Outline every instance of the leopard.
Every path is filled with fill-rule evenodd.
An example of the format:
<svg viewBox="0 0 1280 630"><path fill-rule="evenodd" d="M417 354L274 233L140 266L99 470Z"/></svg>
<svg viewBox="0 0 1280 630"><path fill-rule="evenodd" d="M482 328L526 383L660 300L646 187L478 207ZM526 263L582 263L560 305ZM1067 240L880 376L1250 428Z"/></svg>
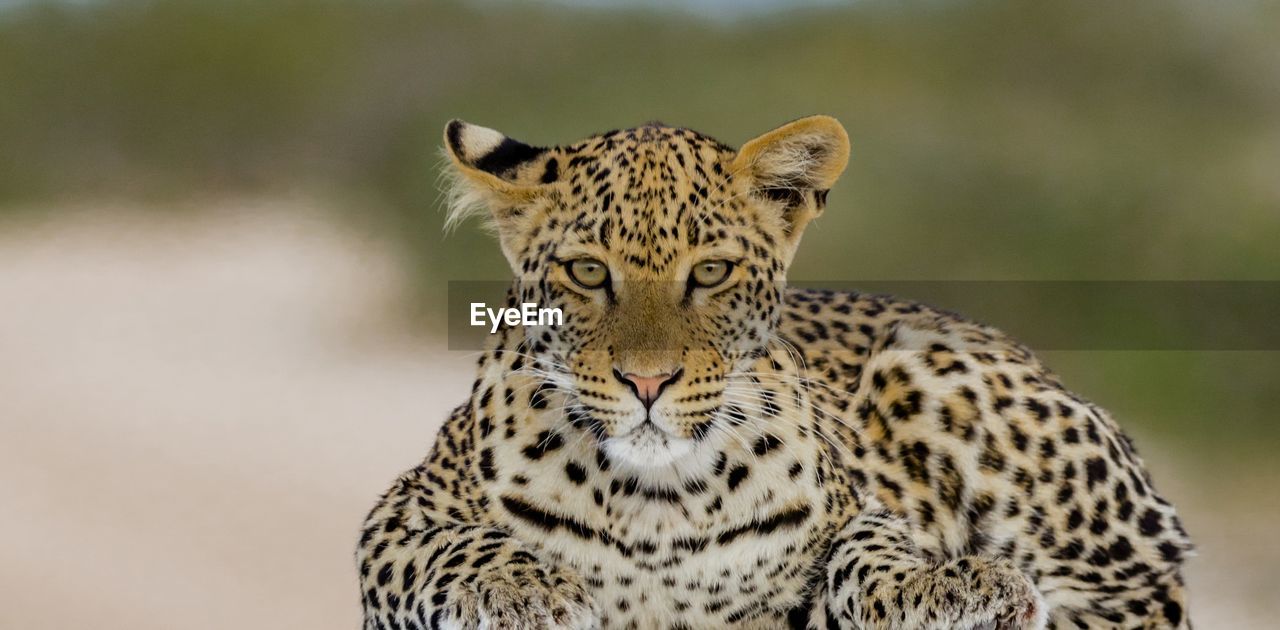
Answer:
<svg viewBox="0 0 1280 630"><path fill-rule="evenodd" d="M786 278L804 232L820 215L851 154L848 133L832 116L812 116L792 121L734 148L699 132L654 122L555 147L529 145L490 128L454 120L444 128L450 226L477 216L494 235L512 273L505 304L562 308L563 322L504 325L485 338L468 399L449 414L425 460L396 479L364 520L355 554L365 630L436 628L1191 628L1183 566L1194 550L1173 506L1161 496L1134 445L1108 412L1071 391L1025 346L995 328L928 305L886 295L790 287Z"/></svg>

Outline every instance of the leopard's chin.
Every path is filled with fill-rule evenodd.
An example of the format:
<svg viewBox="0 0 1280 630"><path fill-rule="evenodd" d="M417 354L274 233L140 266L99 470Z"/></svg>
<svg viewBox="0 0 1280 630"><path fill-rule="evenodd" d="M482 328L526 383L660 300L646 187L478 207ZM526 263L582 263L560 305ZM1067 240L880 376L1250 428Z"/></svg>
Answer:
<svg viewBox="0 0 1280 630"><path fill-rule="evenodd" d="M603 442L605 452L611 459L633 468L652 469L667 467L692 453L694 446L693 440L674 436L662 430L651 422L646 421L622 435L608 438Z"/></svg>

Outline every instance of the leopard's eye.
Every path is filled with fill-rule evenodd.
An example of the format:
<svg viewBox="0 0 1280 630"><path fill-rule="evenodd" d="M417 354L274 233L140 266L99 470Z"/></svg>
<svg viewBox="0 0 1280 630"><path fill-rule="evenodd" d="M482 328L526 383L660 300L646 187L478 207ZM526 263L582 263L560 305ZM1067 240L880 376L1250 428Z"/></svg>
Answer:
<svg viewBox="0 0 1280 630"><path fill-rule="evenodd" d="M579 285L584 288L591 289L599 288L605 284L609 277L607 267L600 261L588 258L582 258L566 262L565 267L569 276Z"/></svg>
<svg viewBox="0 0 1280 630"><path fill-rule="evenodd" d="M690 275L690 283L698 287L709 288L722 284L728 277L734 266L733 262L722 260L709 260L695 264Z"/></svg>

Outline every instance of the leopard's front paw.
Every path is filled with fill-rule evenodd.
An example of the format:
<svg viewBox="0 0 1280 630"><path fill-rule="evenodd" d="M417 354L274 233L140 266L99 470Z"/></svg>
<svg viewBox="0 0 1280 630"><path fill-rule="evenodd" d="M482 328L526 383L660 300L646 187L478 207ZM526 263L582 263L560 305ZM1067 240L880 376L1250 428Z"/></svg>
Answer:
<svg viewBox="0 0 1280 630"><path fill-rule="evenodd" d="M599 615L592 599L577 576L569 572L532 565L502 566L482 571L460 596L455 609L460 627L484 630L529 630L547 628L560 628L568 630L587 630L599 627Z"/></svg>
<svg viewBox="0 0 1280 630"><path fill-rule="evenodd" d="M1025 574L1006 559L971 556L950 561L932 569L932 590L941 600L935 601L941 618L947 620L945 626L977 630L1037 630L1045 626L1047 619L1047 609L1042 597Z"/></svg>

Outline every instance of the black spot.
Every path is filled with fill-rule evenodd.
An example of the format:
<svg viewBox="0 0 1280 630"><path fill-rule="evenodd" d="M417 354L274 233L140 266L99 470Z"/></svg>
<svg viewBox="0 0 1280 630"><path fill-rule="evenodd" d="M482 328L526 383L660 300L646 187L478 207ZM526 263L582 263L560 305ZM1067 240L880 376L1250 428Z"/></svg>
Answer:
<svg viewBox="0 0 1280 630"><path fill-rule="evenodd" d="M753 453L758 457L763 456L775 448L781 445L783 441L771 434L766 434L756 440L753 447Z"/></svg>
<svg viewBox="0 0 1280 630"><path fill-rule="evenodd" d="M534 443L527 446L522 450L523 454L529 459L534 460L538 460L547 453L558 449L563 446L563 440L559 434L544 430L537 437Z"/></svg>
<svg viewBox="0 0 1280 630"><path fill-rule="evenodd" d="M464 124L461 120L453 120L447 125L446 134L449 145L453 149L455 153L462 154L461 132Z"/></svg>
<svg viewBox="0 0 1280 630"><path fill-rule="evenodd" d="M586 480L586 472L584 468L575 462L571 461L566 463L565 470L568 477L574 484L579 485L583 484Z"/></svg>
<svg viewBox="0 0 1280 630"><path fill-rule="evenodd" d="M713 425L712 421L694 423L691 428L691 432L692 436L695 441L702 441L709 433Z"/></svg>
<svg viewBox="0 0 1280 630"><path fill-rule="evenodd" d="M1083 524L1084 518L1082 512L1078 509L1073 509L1069 516L1066 524L1068 531L1074 530Z"/></svg>
<svg viewBox="0 0 1280 630"><path fill-rule="evenodd" d="M510 138L505 138L502 142L486 155L474 161L473 166L480 170L500 176L528 161L537 157L546 151L545 148L530 146Z"/></svg>
<svg viewBox="0 0 1280 630"><path fill-rule="evenodd" d="M1124 561L1132 556L1134 549L1126 537L1121 537L1110 546L1109 553L1112 558L1117 561Z"/></svg>
<svg viewBox="0 0 1280 630"><path fill-rule="evenodd" d="M610 543L614 541L605 533L597 532L588 526L571 518L559 516L540 509L520 499L509 496L502 496L501 501L502 505L514 516L524 521L547 531L553 531L558 528L562 528L579 537L586 540L592 540L599 537Z"/></svg>
<svg viewBox="0 0 1280 630"><path fill-rule="evenodd" d="M474 568L480 568L486 565L490 562L496 557L496 553L491 552L483 555L479 557L474 561L473 561L471 566Z"/></svg>
<svg viewBox="0 0 1280 630"><path fill-rule="evenodd" d="M1080 441L1078 430L1072 427L1065 430L1063 434L1064 441L1068 444L1078 444Z"/></svg>
<svg viewBox="0 0 1280 630"><path fill-rule="evenodd" d="M679 538L673 541L673 548L695 553L705 550L709 542L708 538L700 537L691 537L689 538Z"/></svg>
<svg viewBox="0 0 1280 630"><path fill-rule="evenodd" d="M558 178L558 161L554 158L552 158L547 161L544 172L541 178L541 182L545 184L555 182Z"/></svg>
<svg viewBox="0 0 1280 630"><path fill-rule="evenodd" d="M1028 445L1028 436L1017 428L1018 427L1011 427L1010 429L1012 433L1014 447L1020 452L1026 452Z"/></svg>
<svg viewBox="0 0 1280 630"><path fill-rule="evenodd" d="M1139 531L1144 536L1153 537L1159 534L1163 531L1160 515L1156 510L1149 508L1143 514L1139 521Z"/></svg>
<svg viewBox="0 0 1280 630"><path fill-rule="evenodd" d="M1030 412L1035 414L1037 420L1043 422L1048 418L1051 412L1049 407L1032 398L1027 398L1024 403L1025 408Z"/></svg>
<svg viewBox="0 0 1280 630"><path fill-rule="evenodd" d="M717 538L717 542L722 545L729 543L738 537L749 532L753 532L759 535L766 535L780 528L796 527L807 519L810 513L810 508L806 506L799 507L777 513L762 521L754 521L746 525L722 532Z"/></svg>
<svg viewBox="0 0 1280 630"><path fill-rule="evenodd" d="M544 383L534 389L530 395L529 405L534 409L542 410L548 408L548 400L547 393L551 388L548 384Z"/></svg>
<svg viewBox="0 0 1280 630"><path fill-rule="evenodd" d="M481 451L479 464L480 470L484 479L491 481L496 478L496 469L493 464L493 453L492 448L486 448Z"/></svg>
<svg viewBox="0 0 1280 630"><path fill-rule="evenodd" d="M1096 484L1103 481L1107 478L1107 464L1105 460L1100 457L1095 457L1087 460L1085 464L1087 477L1087 488L1091 491Z"/></svg>
<svg viewBox="0 0 1280 630"><path fill-rule="evenodd" d="M727 480L729 490L733 491L740 485L742 481L746 479L749 473L749 470L746 465L739 464L730 470Z"/></svg>
<svg viewBox="0 0 1280 630"><path fill-rule="evenodd" d="M873 389L882 390L888 385L885 376L881 371L878 370L873 373L872 380Z"/></svg>
<svg viewBox="0 0 1280 630"><path fill-rule="evenodd" d="M727 462L727 458L725 452L719 452L717 458L717 459L713 465L713 473L716 477L723 473Z"/></svg>

